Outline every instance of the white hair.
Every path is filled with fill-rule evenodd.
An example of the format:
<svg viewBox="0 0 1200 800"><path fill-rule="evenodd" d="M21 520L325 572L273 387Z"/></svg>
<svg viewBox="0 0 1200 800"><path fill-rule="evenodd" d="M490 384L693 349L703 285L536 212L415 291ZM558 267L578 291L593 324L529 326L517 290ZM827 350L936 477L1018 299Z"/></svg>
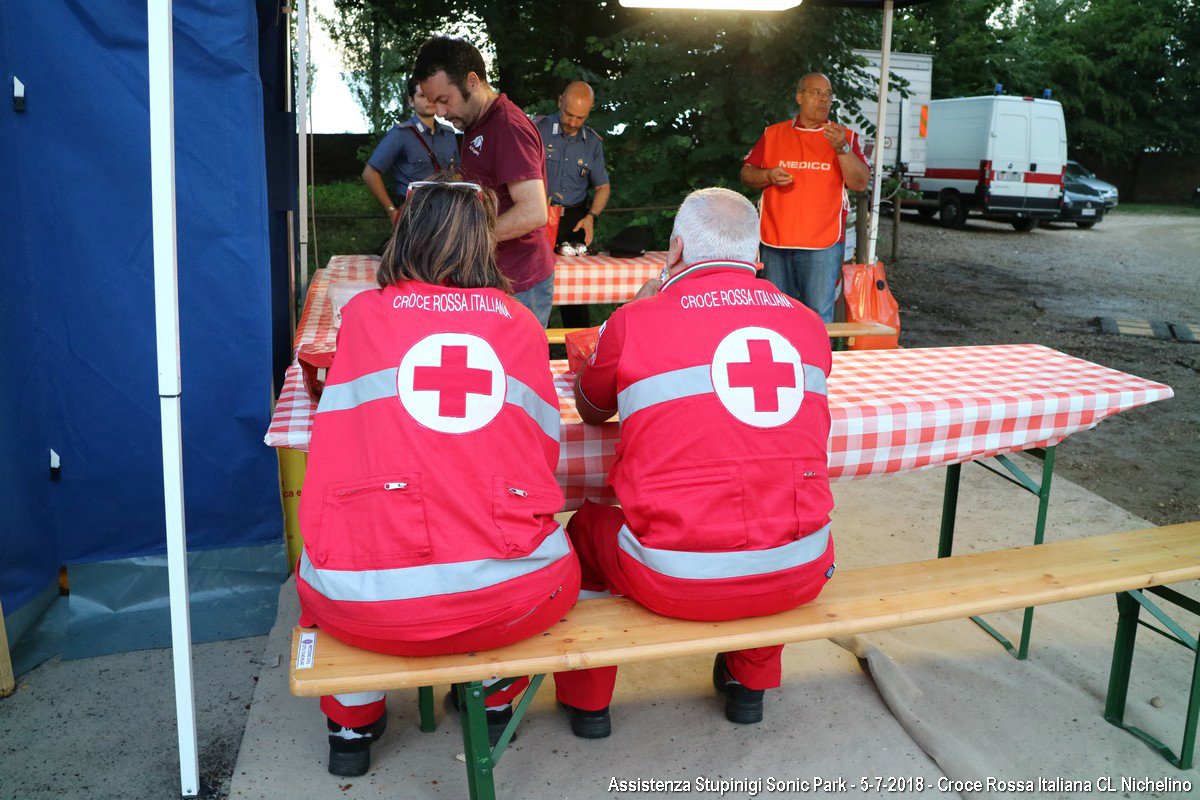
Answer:
<svg viewBox="0 0 1200 800"><path fill-rule="evenodd" d="M753 263L757 261L760 237L758 214L753 204L741 194L725 188L707 188L692 192L683 200L674 222L672 238L679 237L683 243L683 260L686 267L704 261L721 260L733 260Z"/></svg>

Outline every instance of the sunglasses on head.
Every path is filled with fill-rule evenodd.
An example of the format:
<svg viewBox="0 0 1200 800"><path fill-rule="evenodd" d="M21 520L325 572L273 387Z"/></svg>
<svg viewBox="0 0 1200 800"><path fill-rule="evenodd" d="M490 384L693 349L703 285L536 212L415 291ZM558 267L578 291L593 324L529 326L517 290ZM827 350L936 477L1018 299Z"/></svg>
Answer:
<svg viewBox="0 0 1200 800"><path fill-rule="evenodd" d="M477 183L469 182L422 181L415 181L408 184L406 196L411 195L415 189L423 187L465 187L474 190L480 199L483 200L483 187Z"/></svg>

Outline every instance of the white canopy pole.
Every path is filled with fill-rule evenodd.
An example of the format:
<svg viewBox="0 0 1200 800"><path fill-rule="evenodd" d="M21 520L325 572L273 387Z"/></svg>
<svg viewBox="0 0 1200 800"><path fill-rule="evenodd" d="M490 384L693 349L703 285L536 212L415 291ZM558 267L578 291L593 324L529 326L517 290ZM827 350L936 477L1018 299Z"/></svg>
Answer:
<svg viewBox="0 0 1200 800"><path fill-rule="evenodd" d="M299 233L300 255L299 264L300 276L299 291L301 303L306 296L308 284L308 243L309 239L308 214L308 70L309 50L307 0L298 0L297 39L298 70L296 83L298 135Z"/></svg>
<svg viewBox="0 0 1200 800"><path fill-rule="evenodd" d="M176 233L173 80L173 12L171 0L148 0L148 74L149 90L153 253L158 381L160 402L166 530L174 676L182 796L196 796L199 792L198 754L192 666L185 521L183 498L182 444L180 405L181 396Z"/></svg>
<svg viewBox="0 0 1200 800"><path fill-rule="evenodd" d="M884 0L884 21L881 56L877 124L873 157L871 208L869 219L868 245L865 263L870 264L876 261L879 210L881 198L883 155L887 115L889 66L891 44L894 0Z"/></svg>

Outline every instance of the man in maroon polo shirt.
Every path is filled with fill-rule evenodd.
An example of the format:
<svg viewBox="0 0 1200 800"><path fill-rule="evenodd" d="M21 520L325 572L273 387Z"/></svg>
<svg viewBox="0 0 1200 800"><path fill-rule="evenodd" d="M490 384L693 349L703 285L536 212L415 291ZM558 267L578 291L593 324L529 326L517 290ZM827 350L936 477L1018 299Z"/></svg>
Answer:
<svg viewBox="0 0 1200 800"><path fill-rule="evenodd" d="M426 98L434 103L437 114L465 132L460 153L460 168L463 178L496 191L499 201L496 233L498 241L497 258L499 268L511 281L516 299L531 310L544 326L548 322L553 292L554 254L545 230L547 221L546 180L543 146L538 131L527 115L504 95L493 91L487 82L486 69L481 53L465 40L437 37L427 40L418 51L413 74Z"/></svg>

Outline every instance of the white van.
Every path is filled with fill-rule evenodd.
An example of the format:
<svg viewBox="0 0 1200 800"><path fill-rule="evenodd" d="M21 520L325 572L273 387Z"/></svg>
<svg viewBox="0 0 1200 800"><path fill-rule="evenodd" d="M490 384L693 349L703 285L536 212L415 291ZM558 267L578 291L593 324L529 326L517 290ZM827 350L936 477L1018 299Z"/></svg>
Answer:
<svg viewBox="0 0 1200 800"><path fill-rule="evenodd" d="M1040 219L1051 219L1059 213L1066 162L1066 131L1061 104L1056 101L1012 96L997 95L931 101L929 107L925 172L912 187L922 194L915 204L923 217L939 213L942 226L956 228L965 224L969 211L981 212L985 218L1009 221L1017 230L1030 231Z"/></svg>

